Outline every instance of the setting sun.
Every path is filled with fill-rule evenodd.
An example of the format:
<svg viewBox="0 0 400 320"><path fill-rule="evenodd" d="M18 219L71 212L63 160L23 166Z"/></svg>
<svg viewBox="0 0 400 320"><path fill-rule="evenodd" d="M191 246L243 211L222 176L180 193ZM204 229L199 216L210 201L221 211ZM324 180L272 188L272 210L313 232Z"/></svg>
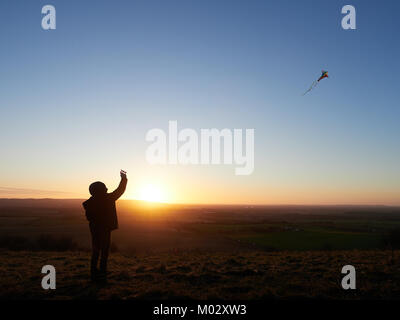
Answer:
<svg viewBox="0 0 400 320"><path fill-rule="evenodd" d="M167 200L166 194L164 189L158 185L151 184L147 184L140 189L138 195L138 199L141 200L152 202L166 202Z"/></svg>

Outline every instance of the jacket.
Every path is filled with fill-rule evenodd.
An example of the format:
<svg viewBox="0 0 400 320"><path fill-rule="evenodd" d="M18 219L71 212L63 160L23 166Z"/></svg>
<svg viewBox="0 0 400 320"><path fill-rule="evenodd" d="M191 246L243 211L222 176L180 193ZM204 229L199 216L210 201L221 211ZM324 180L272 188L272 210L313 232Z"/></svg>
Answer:
<svg viewBox="0 0 400 320"><path fill-rule="evenodd" d="M86 218L92 225L112 230L118 229L118 221L115 202L124 192L126 188L127 183L127 179L122 179L117 189L111 193L106 193L100 196L93 196L87 200L83 202L83 206L85 210Z"/></svg>

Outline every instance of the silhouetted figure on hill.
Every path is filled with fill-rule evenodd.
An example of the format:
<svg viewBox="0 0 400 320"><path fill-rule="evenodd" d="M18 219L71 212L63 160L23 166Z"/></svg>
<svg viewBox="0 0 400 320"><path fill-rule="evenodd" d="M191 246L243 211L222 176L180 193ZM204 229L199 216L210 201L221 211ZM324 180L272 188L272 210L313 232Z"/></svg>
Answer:
<svg viewBox="0 0 400 320"><path fill-rule="evenodd" d="M126 172L120 171L121 180L117 189L111 193L107 193L107 188L104 183L98 181L93 183L89 186L89 190L91 197L86 201L82 203L85 210L90 229L92 241L91 276L91 280L106 280L107 274L107 261L110 247L111 231L118 228L118 223L115 202L125 191L127 183L127 179ZM100 255L100 268L97 269L98 260Z"/></svg>

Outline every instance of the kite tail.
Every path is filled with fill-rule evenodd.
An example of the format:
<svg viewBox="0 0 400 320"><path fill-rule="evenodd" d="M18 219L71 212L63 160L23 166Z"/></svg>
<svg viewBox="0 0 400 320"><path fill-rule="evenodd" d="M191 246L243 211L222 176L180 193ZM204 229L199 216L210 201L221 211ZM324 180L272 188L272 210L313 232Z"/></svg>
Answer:
<svg viewBox="0 0 400 320"><path fill-rule="evenodd" d="M317 86L318 82L319 81L315 80L307 91L303 93L303 96L309 92L314 88Z"/></svg>

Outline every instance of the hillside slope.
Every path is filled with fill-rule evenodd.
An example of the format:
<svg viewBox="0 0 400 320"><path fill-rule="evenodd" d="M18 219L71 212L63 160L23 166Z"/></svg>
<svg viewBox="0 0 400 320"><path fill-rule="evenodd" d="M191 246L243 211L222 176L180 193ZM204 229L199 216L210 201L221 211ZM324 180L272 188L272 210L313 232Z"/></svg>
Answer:
<svg viewBox="0 0 400 320"><path fill-rule="evenodd" d="M390 264L390 252L374 251L255 252L232 254L201 253L197 252L135 256L127 256L117 253L111 255L109 281L107 285L94 285L88 279L89 252L34 252L0 251L0 270L0 299L191 299L269 299L292 298L355 299L400 299L400 264ZM41 267L47 264L55 265L57 272L57 289L46 291L41 288ZM340 285L342 277L341 268L347 264L355 265L357 272L357 290L343 290ZM399 262L400 257L398 253L395 260Z"/></svg>

